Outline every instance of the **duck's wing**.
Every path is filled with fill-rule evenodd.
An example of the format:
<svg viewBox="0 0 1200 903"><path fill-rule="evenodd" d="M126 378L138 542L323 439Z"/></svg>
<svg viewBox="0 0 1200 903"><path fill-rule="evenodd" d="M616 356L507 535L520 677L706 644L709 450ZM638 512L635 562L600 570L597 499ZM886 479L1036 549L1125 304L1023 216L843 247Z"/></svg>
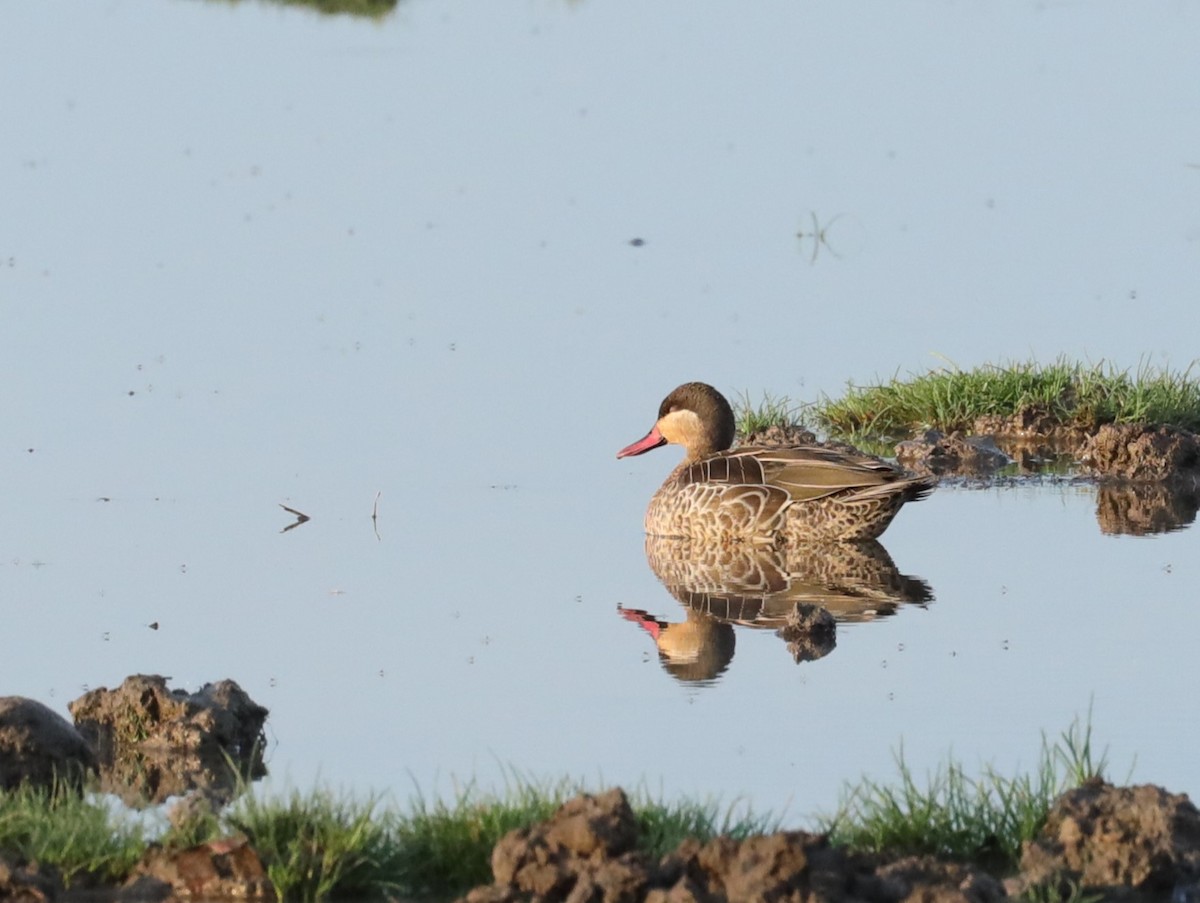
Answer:
<svg viewBox="0 0 1200 903"><path fill-rule="evenodd" d="M782 489L792 499L799 502L811 501L851 490L860 499L877 493L889 495L906 489L910 482L914 493L926 492L923 480L916 479L890 464L874 457L821 446L802 446L782 448L743 448L727 454L737 458L743 471L757 467L762 484Z"/></svg>

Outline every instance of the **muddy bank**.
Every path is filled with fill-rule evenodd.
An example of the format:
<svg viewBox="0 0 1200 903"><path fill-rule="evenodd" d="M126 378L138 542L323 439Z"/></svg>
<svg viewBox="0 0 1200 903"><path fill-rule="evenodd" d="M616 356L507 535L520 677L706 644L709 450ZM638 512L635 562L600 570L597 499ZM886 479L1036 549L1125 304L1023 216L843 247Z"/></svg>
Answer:
<svg viewBox="0 0 1200 903"><path fill-rule="evenodd" d="M1185 795L1172 794L1154 785L1118 787L1096 780L1066 793L1054 802L1039 836L1025 844L1015 872L1001 875L978 865L907 852L865 853L833 845L825 835L800 831L784 831L744 838L686 839L663 857L646 854L639 820L621 788L568 800L549 820L509 832L493 847L490 863L494 881L466 892L458 903L589 901L596 903L811 901L815 903L988 903L1005 899L1078 899L1188 903L1200 897L1200 813ZM274 900L276 895L260 856L243 837L229 837L174 851L152 843L129 875L116 887L77 880L68 891L55 870L12 860L0 850L0 899L48 903L61 900L122 901Z"/></svg>
<svg viewBox="0 0 1200 903"><path fill-rule="evenodd" d="M68 888L56 869L40 867L37 863L14 863L0 850L0 900L24 903L109 903L160 903L233 900L275 901L277 896L259 856L242 837L201 844L182 850L168 851L155 844L150 845L127 879L117 886L107 886L77 875Z"/></svg>
<svg viewBox="0 0 1200 903"><path fill-rule="evenodd" d="M1188 903L1200 899L1200 813L1187 796L1150 785L1120 787L1096 780L1062 794L1050 807L1043 829L1022 849L1019 863L1005 872L903 849L872 854L832 844L826 835L789 830L745 838L687 839L663 856L650 856L640 821L621 788L571 798L549 820L507 833L491 852L492 882L468 891L461 903L680 901L839 901L871 903L934 901L984 903L1015 897L1051 900L1079 894L1098 900ZM168 690L162 677L134 676L115 691L102 690L79 699L70 707L88 728L82 733L42 704L13 697L0 700L0 761L7 781L22 763L29 767L22 781L36 781L47 769L36 762L38 755L77 756L68 773L94 770L99 757L83 738L118 716L109 727L135 748L163 745L175 751L219 740L234 750L247 743L254 750L265 713L230 682L208 685L196 694ZM124 901L274 900L276 893L258 849L244 836L212 837L185 849L150 843L137 863L115 884L77 873L69 887L55 868L17 858L0 848L0 899L47 903L85 900ZM207 785L182 797L171 817L188 820L198 804L212 817L225 802ZM805 621L791 626L808 636L815 626ZM245 717L228 720L229 712L241 712Z"/></svg>
<svg viewBox="0 0 1200 903"><path fill-rule="evenodd" d="M997 474L1008 467L1018 476L1002 478L1026 481L1040 477L1051 468L1066 468L1075 475L1064 478L1096 485L1098 495L1096 517L1102 533L1144 535L1176 531L1193 523L1200 508L1200 436L1175 427L1138 424L1108 424L1091 433L1045 423L1035 417L1019 418L982 418L975 424L979 434L928 432L923 436L895 446L898 463L917 473L932 474L944 480L986 480L988 485L997 485Z"/></svg>
<svg viewBox="0 0 1200 903"><path fill-rule="evenodd" d="M1025 846L1017 875L997 876L972 865L925 856L864 854L832 846L823 835L794 831L735 840L723 837L704 843L689 839L663 858L653 861L638 849L638 822L622 790L571 799L547 822L508 833L491 854L494 883L471 890L461 903L514 903L518 901L741 901L862 901L866 903L899 903L903 901L994 901L1021 894L1076 888L1101 900L1189 900L1200 890L1200 815L1185 795L1172 795L1154 786L1118 787L1095 781L1057 799L1038 838Z"/></svg>
<svg viewBox="0 0 1200 903"><path fill-rule="evenodd" d="M1099 479L1138 482L1187 482L1194 485L1200 478L1200 437L1189 431L1169 426L1142 424L1105 424L1093 431L1061 425L1048 415L1028 411L1005 418L994 416L978 418L970 431L945 433L933 429L918 437L898 444L895 449L899 463L916 472L936 475L987 476L1013 464L1021 472L1041 472L1050 463L1067 461L1082 474Z"/></svg>

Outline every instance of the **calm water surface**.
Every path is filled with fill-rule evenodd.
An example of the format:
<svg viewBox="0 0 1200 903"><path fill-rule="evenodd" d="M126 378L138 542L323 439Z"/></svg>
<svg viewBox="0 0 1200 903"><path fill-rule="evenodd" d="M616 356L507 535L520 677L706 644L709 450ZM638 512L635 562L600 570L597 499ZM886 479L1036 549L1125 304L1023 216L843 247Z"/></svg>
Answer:
<svg viewBox="0 0 1200 903"><path fill-rule="evenodd" d="M1093 490L1071 485L984 491L945 489L902 513L883 541L899 572L928 583L933 600L841 629L830 655L798 665L772 630L738 630L717 677L681 682L622 608L677 623L686 615L647 566L640 523L646 501L678 457L673 449L618 463L614 452L647 431L662 395L685 379L809 400L879 375L1038 356L1186 366L1197 354L1200 246L1200 9L1177 3L790 3L406 2L379 24L262 5L143 0L85 3L8 4L0 34L0 372L2 379L0 562L0 693L30 695L56 706L136 672L168 674L184 688L231 676L269 709L271 780L437 794L472 776L493 787L507 769L732 798L801 816L834 805L843 780L890 774L896 746L919 771L953 752L968 764L1031 765L1040 739L1093 707L1094 730L1120 771L1194 794L1200 725L1190 714L1199 575L1194 528L1152 538L1101 534ZM283 503L313 517L292 531Z"/></svg>

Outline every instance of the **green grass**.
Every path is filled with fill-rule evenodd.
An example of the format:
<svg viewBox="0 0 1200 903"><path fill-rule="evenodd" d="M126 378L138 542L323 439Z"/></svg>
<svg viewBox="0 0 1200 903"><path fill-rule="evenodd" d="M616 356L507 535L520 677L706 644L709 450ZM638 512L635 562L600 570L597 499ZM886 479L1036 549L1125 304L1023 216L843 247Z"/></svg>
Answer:
<svg viewBox="0 0 1200 903"><path fill-rule="evenodd" d="M678 847L685 839L693 838L705 841L720 836L727 836L738 840L759 834L770 833L780 829L780 820L772 814L755 814L737 803L721 806L717 801L701 802L685 802L669 804L654 801L643 794L635 797L634 808L639 821L641 848L654 858L660 858Z"/></svg>
<svg viewBox="0 0 1200 903"><path fill-rule="evenodd" d="M761 401L756 404L751 401L749 393L745 391L732 405L734 412L737 432L739 436L745 436L775 426L783 428L803 425L803 412L805 406L794 403L786 396L773 396L765 392Z"/></svg>
<svg viewBox="0 0 1200 903"><path fill-rule="evenodd" d="M0 791L0 850L23 862L34 862L57 869L68 886L86 878L94 878L101 881L118 881L127 875L144 852L145 842L142 828L93 799L66 788L39 790L24 785L14 791Z"/></svg>
<svg viewBox="0 0 1200 903"><path fill-rule="evenodd" d="M411 810L396 817L393 829L396 843L400 850L398 882L409 893L416 896L452 896L491 880L490 858L493 847L508 831L546 819L567 799L579 792L579 787L568 782L540 785L517 777L511 780L503 797L479 793L472 784L458 790L452 802L430 801L419 793L411 803Z"/></svg>
<svg viewBox="0 0 1200 903"><path fill-rule="evenodd" d="M970 777L961 765L952 760L938 767L920 783L904 760L902 748L896 755L899 782L881 783L867 778L847 789L836 815L823 819L822 829L830 832L833 842L864 851L906 854L931 854L974 863L1006 873L1016 869L1023 841L1033 839L1044 824L1050 805L1059 794L1103 774L1107 757L1096 758L1092 750L1090 719L1082 723L1077 720L1052 744L1043 736L1041 753L1034 773L1009 778L986 766L979 777Z"/></svg>
<svg viewBox="0 0 1200 903"><path fill-rule="evenodd" d="M897 437L925 429L969 430L977 417L985 415L1009 416L1028 409L1046 412L1063 425L1093 429L1105 423L1142 422L1157 425L1167 424L1195 431L1200 430L1200 382L1191 377L1191 367L1179 372L1142 365L1133 373L1103 364L1087 365L1062 359L1052 364L1017 363L1004 366L988 365L965 371L954 367L865 387L850 386L842 399L824 399L815 406L817 420L832 432L849 436L871 435Z"/></svg>
<svg viewBox="0 0 1200 903"><path fill-rule="evenodd" d="M373 796L362 800L320 789L303 793L294 790L277 799L261 798L253 792L242 796L223 819L230 828L245 834L264 862L268 874L281 900L316 901L335 893L346 896L378 895L397 889L397 851L391 835L389 813L379 813L379 798Z"/></svg>

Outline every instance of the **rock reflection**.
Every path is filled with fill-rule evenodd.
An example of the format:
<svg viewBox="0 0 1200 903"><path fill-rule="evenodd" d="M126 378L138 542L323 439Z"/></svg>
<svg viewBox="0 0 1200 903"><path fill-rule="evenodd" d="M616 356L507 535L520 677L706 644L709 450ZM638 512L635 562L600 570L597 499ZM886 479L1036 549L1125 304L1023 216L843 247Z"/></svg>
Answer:
<svg viewBox="0 0 1200 903"><path fill-rule="evenodd" d="M834 622L859 622L889 616L904 604L926 605L934 596L925 580L901 574L879 542L832 543L785 549L734 544L720 545L648 536L645 543L648 563L670 594L685 607L686 620L672 622L640 609L620 609L623 617L641 626L654 639L664 669L682 682L713 682L731 663L735 648L734 626L775 629L796 662L818 660L836 646Z"/></svg>
<svg viewBox="0 0 1200 903"><path fill-rule="evenodd" d="M1180 530L1192 524L1200 507L1200 492L1194 479L1162 482L1103 481L1098 488L1096 517L1103 534L1152 535Z"/></svg>

